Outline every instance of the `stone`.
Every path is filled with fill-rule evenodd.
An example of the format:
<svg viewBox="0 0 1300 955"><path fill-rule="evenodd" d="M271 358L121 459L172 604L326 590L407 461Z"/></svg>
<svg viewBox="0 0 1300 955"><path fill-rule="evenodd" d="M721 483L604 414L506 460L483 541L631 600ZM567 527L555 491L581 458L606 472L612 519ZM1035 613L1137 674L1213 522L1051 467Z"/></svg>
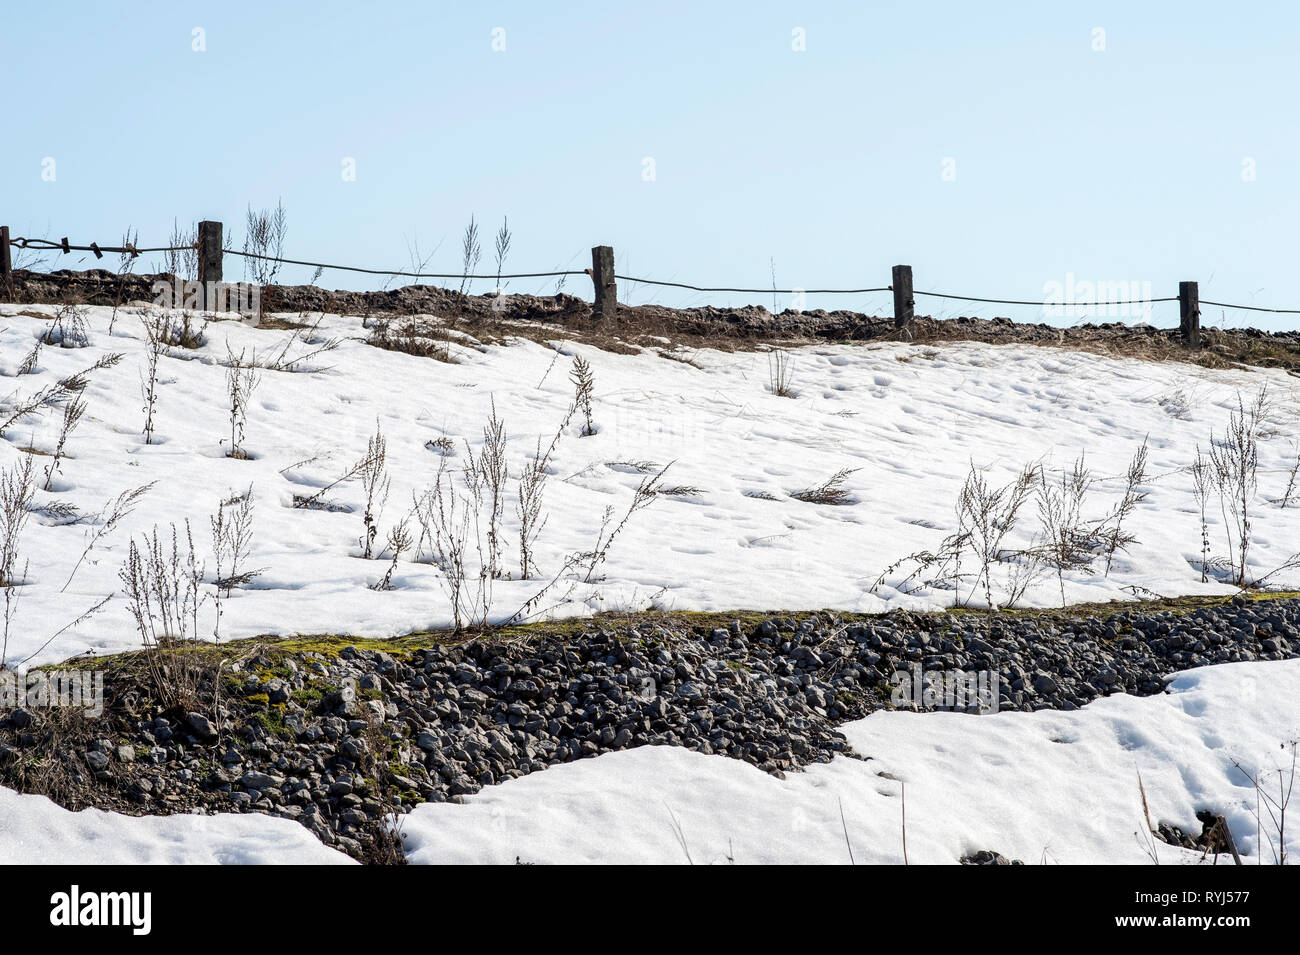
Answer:
<svg viewBox="0 0 1300 955"><path fill-rule="evenodd" d="M186 724L195 735L202 740L206 741L215 739L218 734L211 721L205 715L195 712L189 712L185 718Z"/></svg>
<svg viewBox="0 0 1300 955"><path fill-rule="evenodd" d="M109 763L109 757L107 753L99 750L90 750L84 754L85 761L92 770L99 771L105 770Z"/></svg>
<svg viewBox="0 0 1300 955"><path fill-rule="evenodd" d="M258 771L250 770L242 774L239 780L241 787L252 790L260 790L272 787L280 787L285 780L281 777L274 776Z"/></svg>

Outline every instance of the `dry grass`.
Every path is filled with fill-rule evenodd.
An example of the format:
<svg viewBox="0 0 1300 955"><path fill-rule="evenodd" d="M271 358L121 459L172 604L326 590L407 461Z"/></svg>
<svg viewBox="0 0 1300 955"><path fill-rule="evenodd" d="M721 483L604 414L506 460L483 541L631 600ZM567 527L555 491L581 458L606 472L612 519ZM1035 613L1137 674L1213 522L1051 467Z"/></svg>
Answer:
<svg viewBox="0 0 1300 955"><path fill-rule="evenodd" d="M246 586L259 576L263 571L247 569L247 561L251 553L254 528L252 487L219 503L217 514L210 518L215 564L214 583L220 596L229 597L235 588Z"/></svg>
<svg viewBox="0 0 1300 955"><path fill-rule="evenodd" d="M490 418L483 430L483 445L477 456L467 441L465 478L474 501L480 541L485 538L487 550L482 572L492 579L503 578L502 557L505 544L502 528L509 468L507 458L507 436L504 423L497 415L495 403L493 399Z"/></svg>
<svg viewBox="0 0 1300 955"><path fill-rule="evenodd" d="M281 349L268 359L260 360L258 366L269 370L292 373L299 371L299 367L313 358L332 352L342 344L343 339L336 337L322 337L319 333L319 328L324 318L322 313L315 321L309 324L304 323L293 326L294 331L286 340ZM290 352L298 343L303 346L302 353L290 356Z"/></svg>
<svg viewBox="0 0 1300 955"><path fill-rule="evenodd" d="M1251 514L1258 486L1258 449L1269 415L1269 396L1266 388L1262 388L1249 406L1238 395L1238 406L1230 415L1229 423L1222 436L1216 440L1212 434L1208 452L1211 473L1220 498L1225 530L1227 535L1234 582L1241 586L1247 584L1248 564L1253 528Z"/></svg>
<svg viewBox="0 0 1300 955"><path fill-rule="evenodd" d="M593 436L596 432L593 416L594 386L594 373L589 363L580 356L574 356L570 376L575 389L574 403L583 416L584 421L581 436Z"/></svg>
<svg viewBox="0 0 1300 955"><path fill-rule="evenodd" d="M170 548L155 528L151 534L130 543L127 560L120 572L125 597L143 645L149 683L156 697L165 708L177 710L192 709L200 704L200 687L210 675L206 667L195 665L196 655L184 652L198 641L198 616L204 597L202 593L203 569L197 560L190 529L186 523L184 551L180 546L180 535L175 525L171 525Z"/></svg>
<svg viewBox="0 0 1300 955"><path fill-rule="evenodd" d="M29 746L10 757L12 762L4 767L5 785L20 792L45 796L61 806L77 812L94 804L93 783L94 771L80 759L69 759L66 754L87 752L103 731L102 721L88 716L75 707L49 707L44 710Z"/></svg>
<svg viewBox="0 0 1300 955"><path fill-rule="evenodd" d="M103 508L92 520L93 529L87 531L85 546L60 592L66 591L82 565L102 540L114 532L121 522L132 513L141 500L154 486L155 481L121 493L118 497Z"/></svg>
<svg viewBox="0 0 1300 955"><path fill-rule="evenodd" d="M55 314L53 324L41 335L40 342L47 345L56 345L63 348L83 348L90 344L89 330L86 320L87 308L73 304L62 306Z"/></svg>
<svg viewBox="0 0 1300 955"><path fill-rule="evenodd" d="M277 201L277 206L272 209L253 210L251 206L247 208L244 247L245 253L269 258L256 258L244 257L246 274L260 286L273 285L280 269L279 259L283 254L283 246L287 231L287 217L281 201Z"/></svg>
<svg viewBox="0 0 1300 955"><path fill-rule="evenodd" d="M1257 841L1261 856L1265 843L1270 848L1275 865L1285 865L1289 863L1287 823L1287 815L1293 792L1300 758L1300 740L1294 739L1282 744L1284 763L1267 772L1250 772L1234 759L1233 767L1252 784L1256 797L1256 805L1252 812L1257 824ZM1289 766L1284 760L1289 750ZM1235 845L1232 849L1235 858Z"/></svg>
<svg viewBox="0 0 1300 955"><path fill-rule="evenodd" d="M844 506L854 503L854 498L844 485L848 477L860 469L841 469L820 485L795 492L790 495L794 500L821 505Z"/></svg>
<svg viewBox="0 0 1300 955"><path fill-rule="evenodd" d="M792 365L790 356L788 351L784 349L777 349L769 353L769 389L772 394L780 397L793 398L795 393L791 390L792 376Z"/></svg>
<svg viewBox="0 0 1300 955"><path fill-rule="evenodd" d="M389 565L384 576L371 587L374 591L387 591L392 589L394 576L402 556L414 546L415 540L410 533L410 518L404 518L389 531L384 550L391 555Z"/></svg>
<svg viewBox="0 0 1300 955"><path fill-rule="evenodd" d="M544 344L559 336L620 354L650 350L677 359L678 353L707 348L723 351L751 350L760 344L777 347L816 343L905 341L929 345L968 340L996 344L1031 344L1155 362L1178 361L1214 368L1247 367L1282 368L1300 376L1300 340L1239 329L1202 328L1202 347L1193 351L1183 347L1178 330L1112 323L1061 328L1001 318L985 319L917 317L910 336L899 334L890 317L815 310L792 322L788 312L776 317L760 306L676 309L653 305L620 305L614 320L594 321L589 302L556 289L553 295L512 294L504 307L501 295L470 296L466 280L460 290L417 286L371 293L331 293L314 287L266 287L263 304L281 302L281 312L298 311L309 298L311 310L345 314L413 315L420 311L446 314L446 329L461 329L491 342L517 336ZM21 285L17 293L27 302L44 298L55 304L105 302L75 274L59 280L63 291L51 293L48 275L35 276L42 284L25 296ZM194 233L178 230L172 244L187 245L183 262L170 263L170 271L193 277ZM475 223L462 242L467 272L482 252ZM261 322L267 328L294 327L287 319L272 319ZM266 210L256 216L273 220L280 210ZM347 307L335 295L349 297Z"/></svg>
<svg viewBox="0 0 1300 955"><path fill-rule="evenodd" d="M242 446L247 420L247 414L253 392L261 381L257 369L257 357L255 351L251 359L246 360L243 349L237 356L227 343L226 379L230 410L230 450L227 456L237 459L247 459L247 455Z"/></svg>
<svg viewBox="0 0 1300 955"><path fill-rule="evenodd" d="M1007 571L1001 588L1005 594L1004 607L1014 606L1032 581L1039 568L1041 547L1019 552L1005 545L1019 523L1021 513L1042 474L1038 467L1026 467L1009 483L995 487L973 463L954 505L956 529L943 540L935 551L922 551L905 556L886 568L869 588L873 593L890 577L907 565L913 569L893 587L901 592L918 580L925 587L938 587L954 592L954 607L972 606L976 593L982 593L985 612L991 614L999 608L994 598L993 570L997 566ZM973 573L963 570L963 560L970 556L977 566ZM969 585L969 593L963 598L960 591L963 584Z"/></svg>
<svg viewBox="0 0 1300 955"><path fill-rule="evenodd" d="M29 517L35 489L31 456L24 456L18 463L0 473L0 587L8 589L19 583L20 539Z"/></svg>
<svg viewBox="0 0 1300 955"><path fill-rule="evenodd" d="M706 492L703 488L692 485L667 485L656 489L654 493L661 496L674 497L697 497L701 496Z"/></svg>
<svg viewBox="0 0 1300 955"><path fill-rule="evenodd" d="M359 541L363 551L363 559L371 559L381 517L388 498L391 480L387 473L386 460L387 441L377 423L376 433L368 439L367 453L359 464L357 472L361 482L366 501L363 517L363 533Z"/></svg>
<svg viewBox="0 0 1300 955"><path fill-rule="evenodd" d="M400 798L392 784L392 773L385 758L394 743L386 734L382 721L367 712L367 727L361 732L365 750L362 762L363 777L370 783L371 794L384 810L378 817L369 817L361 835L362 863L366 865L406 865Z"/></svg>
<svg viewBox="0 0 1300 955"><path fill-rule="evenodd" d="M119 363L125 357L120 353L112 353L101 358L92 365L82 370L41 389L35 393L21 398L15 393L0 399L0 415L5 416L0 422L0 438L12 426L24 418L46 408L58 406L84 391L89 384L91 375L96 371L112 367Z"/></svg>
<svg viewBox="0 0 1300 955"><path fill-rule="evenodd" d="M376 347L420 357L429 358L446 363L455 363L450 351L452 336L443 327L430 323L409 319L397 321L378 320L373 323L366 343Z"/></svg>
<svg viewBox="0 0 1300 955"><path fill-rule="evenodd" d="M322 510L332 512L350 512L350 508L327 498L326 494L336 487L373 469L376 463L368 450L367 455L362 458L341 476L309 495L293 495L292 506L299 509Z"/></svg>
<svg viewBox="0 0 1300 955"><path fill-rule="evenodd" d="M59 435L51 462L46 468L43 489L47 492L51 490L54 477L59 473L61 460L65 457L67 441L84 414L87 406L83 398L78 395L64 404Z"/></svg>

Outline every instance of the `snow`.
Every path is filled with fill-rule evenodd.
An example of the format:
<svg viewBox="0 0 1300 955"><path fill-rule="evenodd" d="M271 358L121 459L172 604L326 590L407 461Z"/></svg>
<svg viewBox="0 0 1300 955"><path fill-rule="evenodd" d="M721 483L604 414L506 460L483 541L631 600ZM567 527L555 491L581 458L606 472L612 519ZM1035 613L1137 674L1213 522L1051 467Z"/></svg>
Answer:
<svg viewBox="0 0 1300 955"><path fill-rule="evenodd" d="M841 757L780 780L742 762L671 747L644 747L566 764L482 790L463 803L419 805L403 822L409 859L418 863L686 863L811 863L848 863L867 864L903 862L903 800L906 805L907 860L912 864L948 864L985 848L1031 864L1152 864L1136 834L1145 828L1138 782L1140 772L1153 823L1169 822L1194 835L1201 831L1194 813L1207 808L1224 814L1246 864L1273 861L1268 828L1256 833L1254 790L1232 761L1276 784L1275 768L1291 765L1282 744L1300 736L1300 661L1230 664L1184 672L1173 679L1166 694L1144 698L1113 695L1075 711L977 715L880 711L843 728L863 760ZM1155 850L1163 864L1200 863L1202 855L1157 842ZM1300 839L1291 834L1287 851L1300 851Z"/></svg>
<svg viewBox="0 0 1300 955"><path fill-rule="evenodd" d="M1300 736L1300 659L1279 662L1230 664L1187 671L1172 678L1166 694L1144 698L1112 695L1076 711L975 715L880 711L842 728L862 759L840 757L779 780L741 761L669 747L643 747L564 764L482 790L462 803L422 804L401 822L411 863L686 863L828 863L864 864L902 862L902 807L905 787L908 862L943 865L985 848L1034 864L1151 864L1136 834L1145 826L1137 780L1140 772L1153 823L1170 822L1193 834L1201 831L1194 813L1207 808L1224 814L1246 864L1273 861L1269 830L1256 832L1254 790L1232 761L1276 786L1276 769L1289 766L1283 744ZM299 823L258 814L131 817L92 809L71 813L46 798L0 789L0 862L184 864L347 863L347 856L323 846ZM1201 863L1201 855L1156 842L1162 864ZM1287 852L1300 852L1293 826Z"/></svg>
<svg viewBox="0 0 1300 955"><path fill-rule="evenodd" d="M22 560L29 562L5 656L11 666L50 663L86 651L105 653L139 645L117 578L131 538L189 520L200 559L212 567L208 521L222 499L252 487L257 525L249 566L263 574L225 603L221 637L326 632L381 638L452 623L443 577L431 562L402 559L389 592L369 589L384 575L388 561L361 559L362 489L352 480L327 493L352 513L294 509L291 500L334 481L362 456L377 423L387 437L391 493L380 522L379 543L434 477L441 458L425 444L446 436L458 446L450 466L463 467L466 439L478 447L493 404L507 427L512 475L541 440L548 443L572 398L568 356L581 353L595 369L595 436L581 437L575 424L558 444L547 494L548 521L537 546L542 579L497 581L491 617L506 620L530 599L570 554L591 549L607 506L621 517L643 476L631 463L672 464L664 483L699 487L698 495L663 496L630 520L594 582L559 586L537 608L559 616L622 609L834 608L861 611L950 606L953 592L869 587L889 563L937 544L953 526L953 500L972 462L1001 484L1030 462L1068 468L1081 452L1102 481L1087 507L1098 514L1110 508L1123 488L1117 477L1146 436L1151 448L1149 496L1131 522L1139 542L1111 570L1069 574L1065 582L1068 601L1131 599L1134 593L1227 592L1224 584L1199 582L1199 516L1186 467L1238 400L1267 381L1292 423L1294 388L1282 371L1216 371L1029 346L869 344L819 345L792 350L794 399L769 393L767 354L700 349L672 360L654 352L617 354L570 342L453 345L454 365L368 346L358 317L324 316L313 342L341 336L343 344L284 371L266 370L252 400L244 446L253 460L228 458L229 416L222 364L228 347L273 357L298 333L227 320L210 323L202 349L175 349L161 360L155 441L145 444L140 389L146 341L138 314L123 308L110 335L111 308L89 308L90 347L42 349L36 374L17 376L18 365L50 322L54 306L0 306L0 393L25 397L113 351L126 354L121 364L92 375L86 416L71 437L62 472L36 502L67 501L92 516L125 490L156 482L137 510L104 540L63 590L93 526L33 516L21 541ZM1300 506L1284 509L1259 502L1252 565L1264 571L1286 561L1300 536ZM27 446L52 451L61 415L52 409L12 425L0 445L0 467L12 467ZM1281 495L1294 453L1294 425L1286 422L1261 448L1261 497ZM853 504L810 505L789 497L847 467ZM1060 603L1056 581L1043 579L1023 597L1028 606ZM506 510L509 568L517 579L513 477ZM43 647L53 634L111 593L100 613ZM296 340L287 354L304 355L318 346ZM1211 515L1217 551L1223 552L1217 507ZM200 630L212 632L212 606L207 606ZM38 481L50 458L36 455Z"/></svg>
<svg viewBox="0 0 1300 955"><path fill-rule="evenodd" d="M55 307L0 305L0 374L7 405L118 351L125 360L93 375L60 473L35 503L68 502L89 519L125 490L154 483L141 505L72 572L95 525L33 514L21 539L23 575L3 661L18 668L139 646L117 577L132 538L187 521L211 580L210 518L221 500L251 487L257 523L249 567L262 574L224 603L220 637L327 632L384 638L453 622L442 574L428 559L400 561L391 591L372 590L389 562L361 558L363 496L356 480L326 492L348 512L295 509L291 502L338 479L362 456L377 425L387 437L392 490L379 527L380 542L445 460L426 445L444 436L456 443L450 466L464 467L467 439L477 451L492 407L507 425L511 478L505 521L512 578L494 583L493 620L510 618L572 554L591 549L607 507L618 521L650 465L671 465L664 484L699 488L698 493L661 496L628 523L593 582L565 581L536 607L552 616L639 609L832 608L861 611L951 606L952 591L870 585L898 557L935 546L953 527L953 501L972 463L998 485L1029 463L1067 469L1082 452L1100 480L1086 508L1098 515L1115 504L1127 462L1144 439L1151 444L1148 495L1129 525L1138 541L1111 570L1066 574L1068 602L1229 591L1199 578L1199 513L1186 467L1239 401L1268 383L1279 412L1262 447L1252 568L1262 573L1287 561L1300 539L1300 507L1277 507L1296 451L1295 387L1283 372L1208 369L1028 346L871 344L813 345L791 351L794 398L771 395L763 351L618 354L567 341L453 344L453 365L373 348L357 317L323 316L313 335L214 320L201 349L173 349L161 362L154 442L142 436L145 334L134 310L87 309L88 348L43 347L34 374L16 374ZM1180 674L1162 697L1108 697L1074 713L971 715L880 712L844 728L863 760L840 758L779 781L742 762L670 748L642 748L564 765L484 790L463 804L423 804L404 821L414 862L683 862L848 862L848 840L857 862L901 862L901 783L906 783L908 859L945 864L983 848L1031 862L1146 862L1136 775L1141 771L1153 817L1198 832L1197 809L1224 811L1244 856L1270 861L1250 814L1254 795L1230 759L1256 771L1274 765L1280 743L1296 738L1300 661L1215 667ZM348 862L294 822L257 815L129 817L91 810L72 814L46 799L0 789L0 862ZM552 460L536 580L517 580L515 488L524 459L552 437L573 396L567 370L577 354L595 370L595 436L568 429ZM266 370L252 400L244 446L252 460L228 458L229 417L222 361L230 350L301 357L335 336L342 344L282 371ZM57 439L60 412L51 409L12 424L0 445L0 467L10 469L33 447L38 483ZM790 496L848 468L848 506L805 504ZM1060 603L1057 580L1040 579L1022 598L1027 606ZM104 609L51 641L52 635L108 596ZM1194 861L1194 855L1160 845L1161 861ZM1211 534L1223 554L1221 517L1211 508ZM206 636L216 623L210 603L199 628ZM1011 545L1027 544L1032 514ZM1300 574L1272 581L1293 588Z"/></svg>
<svg viewBox="0 0 1300 955"><path fill-rule="evenodd" d="M353 861L344 854L326 847L304 827L295 822L259 814L190 815L133 817L92 808L77 812L68 811L42 796L20 794L0 787L0 864L100 865L105 864L349 864Z"/></svg>

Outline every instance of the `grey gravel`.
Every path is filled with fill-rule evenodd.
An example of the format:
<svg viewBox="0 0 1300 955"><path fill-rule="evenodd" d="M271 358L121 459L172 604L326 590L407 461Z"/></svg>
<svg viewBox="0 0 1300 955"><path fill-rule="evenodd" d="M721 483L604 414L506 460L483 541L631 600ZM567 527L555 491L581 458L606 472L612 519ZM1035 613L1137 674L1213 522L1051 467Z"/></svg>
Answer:
<svg viewBox="0 0 1300 955"><path fill-rule="evenodd" d="M743 760L777 776L841 755L857 758L837 725L890 705L895 674L918 665L922 670L998 671L1000 710L1077 709L1105 694L1158 694L1177 670L1217 663L1288 658L1300 651L1300 599L1239 600L1181 613L1132 606L1104 615L907 613L849 619L830 614L773 615L717 627L652 617L615 625L600 620L578 635L505 641L487 638L394 653L348 646L335 654L280 651L272 644L228 665L220 712L167 714L113 705L113 686L104 719L80 748L55 745L41 731L42 713L16 709L0 722L0 782L22 789L22 753L44 746L88 782L78 795L53 797L135 812L256 811L296 819L331 846L360 853L379 819L426 801L457 801L488 786L569 761L642 745L672 745Z"/></svg>

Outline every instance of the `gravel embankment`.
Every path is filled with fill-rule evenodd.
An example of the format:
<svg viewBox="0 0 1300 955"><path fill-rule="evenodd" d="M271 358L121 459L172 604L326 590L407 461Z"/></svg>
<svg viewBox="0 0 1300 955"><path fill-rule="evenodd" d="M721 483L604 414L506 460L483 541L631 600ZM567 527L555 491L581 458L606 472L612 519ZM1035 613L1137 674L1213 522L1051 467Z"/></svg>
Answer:
<svg viewBox="0 0 1300 955"><path fill-rule="evenodd" d="M0 783L47 794L73 809L88 804L129 812L258 811L297 819L328 843L359 856L382 816L426 800L455 800L486 786L560 763L632 746L666 744L743 759L776 774L852 752L835 726L890 704L899 671L998 671L1001 710L1074 709L1102 695L1160 693L1165 675L1186 668L1233 661L1289 658L1300 652L1300 599L1236 600L1180 612L1143 609L1140 605L1104 615L950 613L843 619L828 614L752 615L722 627L687 617L592 621L586 628L412 649L404 642L386 650L319 644L230 644L219 705L159 715L140 682L140 669L106 667L108 709L101 719L74 719L36 708L11 711L0 723Z"/></svg>
<svg viewBox="0 0 1300 955"><path fill-rule="evenodd" d="M900 336L891 314L873 315L846 310L785 310L776 314L761 306L673 308L656 305L620 305L615 323L594 325L586 277L569 287L578 294L509 294L499 301L490 295L462 295L455 291L425 284L375 291L328 290L315 286L268 286L262 290L261 303L267 313L315 313L388 317L438 315L455 325L500 334L502 323L515 323L515 333L535 325L578 336L595 333L596 340L608 343L610 336L651 345L669 339L725 347L768 340L846 342L896 339ZM1181 347L1178 329L1117 322L1084 322L1066 327L1005 317L938 317L918 315L912 337L917 342L975 341L1076 347L1121 356L1197 361L1212 366L1239 364L1286 368L1300 374L1300 330L1265 332L1251 328L1203 327L1201 351L1190 353ZM121 275L101 269L43 273L16 269L12 301L20 303L120 305L156 301L154 282L172 282L172 275Z"/></svg>

